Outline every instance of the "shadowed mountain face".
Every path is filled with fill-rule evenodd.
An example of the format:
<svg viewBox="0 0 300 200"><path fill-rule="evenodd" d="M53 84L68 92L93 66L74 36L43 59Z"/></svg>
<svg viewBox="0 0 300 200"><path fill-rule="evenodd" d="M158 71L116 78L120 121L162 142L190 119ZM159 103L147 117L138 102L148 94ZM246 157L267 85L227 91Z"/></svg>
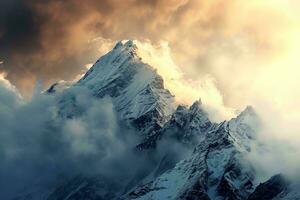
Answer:
<svg viewBox="0 0 300 200"><path fill-rule="evenodd" d="M282 175L276 175L272 177L267 181L263 183L261 183L249 197L248 200L260 200L258 199L270 200L272 199L285 190L286 190L289 183L288 182Z"/></svg>
<svg viewBox="0 0 300 200"><path fill-rule="evenodd" d="M15 200L32 200L36 199L59 200L80 200L84 199L95 200L133 199L146 200L230 200L283 199L294 191L289 185L283 176L276 175L260 185L258 176L252 163L246 159L251 150L251 144L256 142L256 138L260 121L253 108L249 106L239 115L235 118L218 124L211 121L201 102L197 101L189 107L182 105L175 107L172 94L165 88L162 77L150 66L142 62L137 52L137 46L131 41L117 43L109 53L101 57L79 81L75 83L59 82L50 87L45 94L54 96L58 107L58 117L62 120L75 119L85 113L84 107L80 103L76 94L77 88L83 88L97 100L109 98L113 104L118 120L122 126L134 131L128 133L122 127L119 134L121 139L127 134L134 134L136 139L127 146L128 150L140 159L140 163L130 159L123 161L133 166L140 165L142 167L132 167L133 170L121 174L119 178L112 178L110 174L96 173L79 174L64 179L57 184L52 184L34 189L33 185L30 190L17 194ZM115 161L116 166L121 166L120 162ZM117 168L115 174L120 174Z"/></svg>
<svg viewBox="0 0 300 200"><path fill-rule="evenodd" d="M139 130L140 133L145 137L152 134L153 131L160 129L169 118L174 109L173 101L174 101L173 97L167 89L165 89L162 77L158 75L152 67L142 62L140 57L137 54L137 47L131 40L123 44L122 42L117 43L113 50L99 59L93 66L74 86L88 88L94 97L101 98L108 96L112 98L115 108L118 113L120 118L130 123ZM56 84L49 89L52 91L59 87L61 84ZM71 116L73 111L74 110L70 110L71 113L62 113L63 116Z"/></svg>

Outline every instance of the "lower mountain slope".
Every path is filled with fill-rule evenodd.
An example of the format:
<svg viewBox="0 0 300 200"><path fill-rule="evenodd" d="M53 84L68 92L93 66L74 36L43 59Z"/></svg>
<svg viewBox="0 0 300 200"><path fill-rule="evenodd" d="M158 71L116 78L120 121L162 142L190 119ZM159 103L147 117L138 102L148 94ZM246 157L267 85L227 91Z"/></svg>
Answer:
<svg viewBox="0 0 300 200"><path fill-rule="evenodd" d="M253 126L243 119L253 117L252 109L248 108L236 118L219 124L215 124L208 128L209 130L205 132L202 139L195 148L192 154L178 163L174 168L169 170L161 175L147 182L143 182L131 191L122 197L122 199L203 199L222 199L235 200L246 199L254 190L257 184L255 178L255 170L251 165L244 157L250 150L248 145L251 141L253 137Z"/></svg>
<svg viewBox="0 0 300 200"><path fill-rule="evenodd" d="M61 181L43 186L37 186L33 184L29 190L16 194L15 200L127 200L135 199L140 200L256 200L293 200L300 199L299 186L286 180L283 175L276 175L263 183L261 183L253 163L246 159L252 150L251 144L256 142L260 120L253 108L249 106L235 118L219 123L215 123L211 121L201 102L197 101L189 107L181 105L174 109L174 96L164 87L163 78L148 64L143 63L137 52L137 45L132 41L118 43L109 53L101 57L78 82L71 84L63 82L56 83L47 90L45 94L54 96L57 104L57 115L60 120L76 119L85 113L85 106L81 105L77 92L81 90L81 95L86 95L97 100L108 98L112 103L119 121L127 128L132 130L138 137L137 141L128 147L131 156L139 158L135 160L126 159L118 162L113 162L115 168L119 169L124 165L130 164L130 169L113 174L95 173L76 174ZM120 137L126 134L125 128L120 128Z"/></svg>

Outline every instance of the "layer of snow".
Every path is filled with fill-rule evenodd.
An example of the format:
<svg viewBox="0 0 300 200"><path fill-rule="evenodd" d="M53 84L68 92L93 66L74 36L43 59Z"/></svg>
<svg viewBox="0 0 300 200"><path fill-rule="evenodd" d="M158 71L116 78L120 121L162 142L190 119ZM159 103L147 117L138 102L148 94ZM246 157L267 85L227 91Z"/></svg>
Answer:
<svg viewBox="0 0 300 200"><path fill-rule="evenodd" d="M158 167L143 180L128 191L121 199L154 200L177 199L184 195L192 195L199 190L213 200L221 200L226 199L231 195L238 199L246 199L257 185L254 180L256 175L250 163L245 159L247 154L251 151L251 142L255 141L259 120L252 107L248 107L237 117L219 124L211 123L206 112L202 108L201 102L197 101L191 107L179 106L175 111L173 103L173 97L168 90L164 88L163 79L152 67L142 62L137 52L137 46L131 40L118 42L110 52L99 59L78 82L72 85L65 82L60 82L53 85L47 92L57 94L59 98L60 111L62 116L69 117L80 115L81 110L72 97L72 93L67 93L75 87L87 88L95 97L102 98L107 96L111 98L121 120L133 122L142 127L147 134L144 138L149 139L149 143L155 142L162 136L176 137L179 141L192 148L195 147L193 152L184 159L179 162L172 168L157 175L154 175ZM300 199L300 194L297 189L300 185L292 185L289 190L278 195L274 200L293 200ZM73 190L66 198L82 189L84 183ZM228 194L220 194L224 188L228 190ZM196 144L191 142L197 136Z"/></svg>
<svg viewBox="0 0 300 200"><path fill-rule="evenodd" d="M168 90L164 89L162 77L160 77L152 67L142 62L141 59L136 52L137 46L130 40L125 43L121 42L117 43L113 50L99 59L86 74L76 85L87 87L91 90L94 95L101 97L107 95L113 97L117 109L124 119L135 119L156 108L160 108L161 115L168 116L173 112L173 97Z"/></svg>

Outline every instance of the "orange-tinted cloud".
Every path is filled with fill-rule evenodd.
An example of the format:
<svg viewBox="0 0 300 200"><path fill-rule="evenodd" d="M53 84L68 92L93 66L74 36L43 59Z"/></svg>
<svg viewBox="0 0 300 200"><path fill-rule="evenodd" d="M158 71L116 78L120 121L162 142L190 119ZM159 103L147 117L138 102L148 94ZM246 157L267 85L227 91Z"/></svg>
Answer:
<svg viewBox="0 0 300 200"><path fill-rule="evenodd" d="M162 40L168 42L171 50L172 57L185 76L197 81L208 75L213 77L225 100L226 104L238 107L247 103L250 95L241 95L235 91L240 91L249 86L264 67L289 51L291 40L290 33L297 29L297 1L263 0L246 1L238 0L214 0L210 1L188 0L165 0L161 1L135 0L120 1L116 0L88 0L83 2L74 0L62 1L58 0L50 1L40 1L32 0L25 3L15 0L13 5L9 4L10 7L18 7L24 13L23 20L19 19L15 11L8 12L7 16L14 16L15 20L8 20L4 23L0 23L4 33L0 42L9 41L0 51L4 56L0 55L4 63L1 68L8 72L8 78L24 93L30 93L36 79L42 79L45 86L60 79L71 80L84 69L86 64L94 62L105 50L98 50L107 44L107 39L111 44L116 40L128 39L149 40L155 44ZM26 32L25 37L20 34L11 34L21 40L8 38L7 31L14 32L7 24L13 26L16 22L26 24L21 31ZM98 41L94 38L103 38Z"/></svg>

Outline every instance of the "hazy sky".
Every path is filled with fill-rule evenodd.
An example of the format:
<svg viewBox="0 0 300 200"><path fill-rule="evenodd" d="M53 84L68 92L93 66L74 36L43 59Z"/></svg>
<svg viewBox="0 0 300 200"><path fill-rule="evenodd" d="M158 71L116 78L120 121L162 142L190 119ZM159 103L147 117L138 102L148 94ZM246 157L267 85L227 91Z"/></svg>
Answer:
<svg viewBox="0 0 300 200"><path fill-rule="evenodd" d="M296 102L299 92L289 93L286 88L297 90L299 75L298 46L300 29L299 20L299 3L295 0L253 0L249 1L239 0L212 0L208 1L194 0L128 0L124 1L112 0L88 0L83 2L74 0L60 1L61 0L41 1L1 0L0 5L0 64L0 70L7 73L7 77L25 96L30 96L36 80L42 80L45 87L58 80L71 80L85 69L86 64L94 62L101 54L107 50L106 45L122 39L135 39L149 42L156 46L162 41L167 45L173 60L185 78L197 84L208 76L213 79L224 100L225 104L237 108L254 102L253 96L268 96L272 101L276 99L277 103L290 105ZM286 97L291 95L288 99L294 102L287 102Z"/></svg>

